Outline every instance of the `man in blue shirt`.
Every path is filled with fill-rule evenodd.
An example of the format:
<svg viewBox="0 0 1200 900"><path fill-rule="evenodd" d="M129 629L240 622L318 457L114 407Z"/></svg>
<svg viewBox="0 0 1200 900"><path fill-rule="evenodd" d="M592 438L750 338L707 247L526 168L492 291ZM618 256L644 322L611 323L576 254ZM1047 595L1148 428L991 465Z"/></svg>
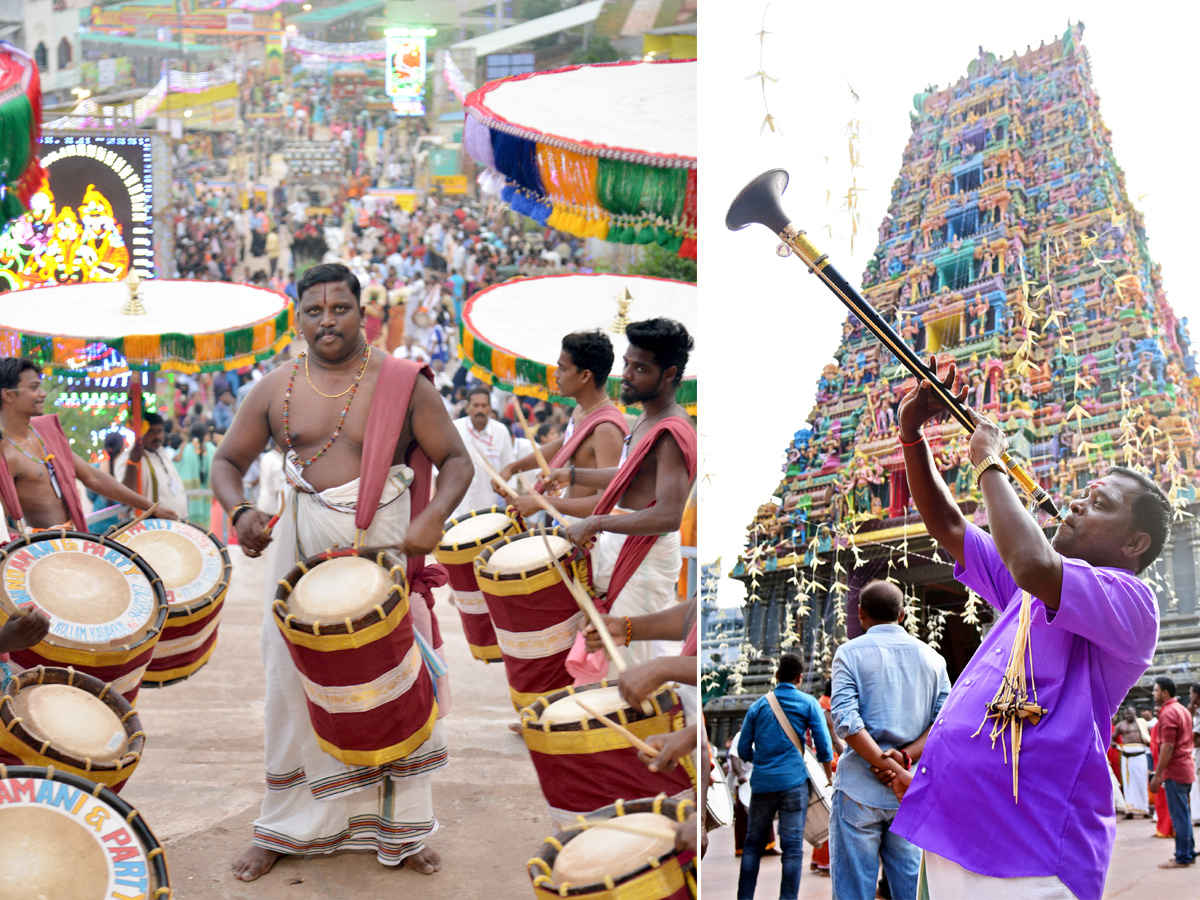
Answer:
<svg viewBox="0 0 1200 900"><path fill-rule="evenodd" d="M900 804L890 787L880 782L871 772L871 765L882 768L884 753L898 748L901 764L919 756L927 734L950 690L945 660L927 644L909 635L901 624L904 617L902 592L892 583L873 580L860 591L858 617L865 634L842 645L835 654L832 669L832 714L836 732L849 746L838 762L830 822L830 857L833 899L849 900L875 896L875 881L881 859L894 900L916 900L920 849L889 829Z"/></svg>
<svg viewBox="0 0 1200 900"><path fill-rule="evenodd" d="M803 833L809 801L807 768L800 752L779 722L767 696L755 701L745 716L737 749L741 760L755 764L750 779L752 793L749 812L749 821L738 883L738 900L753 900L762 856L765 851L773 819L778 812L783 864L779 900L797 900L803 864ZM789 653L782 656L776 671L776 687L773 694L799 740L803 743L805 733L811 731L818 760L823 763L826 779L831 777L832 747L823 712L815 698L799 690L798 684L803 674L803 660L798 654Z"/></svg>

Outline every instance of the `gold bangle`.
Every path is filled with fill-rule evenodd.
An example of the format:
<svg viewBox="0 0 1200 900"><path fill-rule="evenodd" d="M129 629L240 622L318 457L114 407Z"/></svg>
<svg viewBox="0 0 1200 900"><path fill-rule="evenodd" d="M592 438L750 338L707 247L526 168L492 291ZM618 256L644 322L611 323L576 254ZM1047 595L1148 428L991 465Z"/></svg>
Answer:
<svg viewBox="0 0 1200 900"><path fill-rule="evenodd" d="M984 458L979 464L975 466L973 474L976 487L980 487L980 479L983 473L990 468L997 467L1003 472L1007 471L1006 467L1002 459L993 454Z"/></svg>

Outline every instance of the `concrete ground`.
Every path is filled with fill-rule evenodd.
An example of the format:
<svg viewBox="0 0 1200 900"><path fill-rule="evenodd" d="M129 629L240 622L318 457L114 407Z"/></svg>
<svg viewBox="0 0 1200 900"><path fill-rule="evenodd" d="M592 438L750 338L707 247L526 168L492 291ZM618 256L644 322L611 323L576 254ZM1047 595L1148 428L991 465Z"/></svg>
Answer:
<svg viewBox="0 0 1200 900"><path fill-rule="evenodd" d="M176 900L311 900L418 896L426 900L527 897L533 893L524 867L553 829L524 742L505 727L515 719L501 665L483 665L470 658L457 614L439 588L437 608L453 679L453 711L446 721L451 763L434 774L434 802L441 829L428 844L442 855L443 871L431 876L380 866L373 853L345 852L322 857L282 859L260 880L245 884L232 878L229 865L249 844L263 789L263 674L259 646L263 615L263 561L247 558L232 546L233 580L222 618L217 649L208 665L185 683L140 692L138 709L147 737L145 758L121 795L138 809L165 848Z"/></svg>
<svg viewBox="0 0 1200 900"><path fill-rule="evenodd" d="M1153 821L1139 818L1133 820L1117 819L1117 840L1103 898L1142 900L1194 900L1200 896L1199 868L1160 870L1157 865L1174 855L1174 841L1153 838ZM709 849L701 864L701 893L704 900L730 900L736 896L740 859L734 856L732 828L722 828L710 833ZM812 847L806 843L804 847L804 865L799 894L800 900L830 900L831 880L810 870ZM775 900L778 896L781 873L780 857L763 858L754 900Z"/></svg>

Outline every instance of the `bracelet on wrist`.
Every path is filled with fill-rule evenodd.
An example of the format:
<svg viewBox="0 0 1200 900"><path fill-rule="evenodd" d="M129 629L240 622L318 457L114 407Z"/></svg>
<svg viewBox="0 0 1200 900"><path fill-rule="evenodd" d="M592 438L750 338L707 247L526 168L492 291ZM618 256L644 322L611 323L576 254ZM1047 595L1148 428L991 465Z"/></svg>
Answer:
<svg viewBox="0 0 1200 900"><path fill-rule="evenodd" d="M236 528L236 524L240 516L246 511L254 508L254 505L248 502L244 502L234 507L229 514L230 525Z"/></svg>
<svg viewBox="0 0 1200 900"><path fill-rule="evenodd" d="M913 447L925 441L925 437L922 431L916 439L910 442L904 441L903 437L898 435L902 447Z"/></svg>
<svg viewBox="0 0 1200 900"><path fill-rule="evenodd" d="M569 486L574 487L576 483L576 466L572 463L569 468L570 475L569 476Z"/></svg>
<svg viewBox="0 0 1200 900"><path fill-rule="evenodd" d="M625 619L626 629L625 646L629 646L632 639L632 621L630 617L626 615Z"/></svg>

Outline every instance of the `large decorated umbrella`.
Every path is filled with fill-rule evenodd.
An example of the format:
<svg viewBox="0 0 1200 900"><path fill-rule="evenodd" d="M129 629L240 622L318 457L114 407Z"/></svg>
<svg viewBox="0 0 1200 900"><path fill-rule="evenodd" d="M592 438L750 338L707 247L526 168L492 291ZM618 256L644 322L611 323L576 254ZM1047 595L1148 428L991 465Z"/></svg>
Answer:
<svg viewBox="0 0 1200 900"><path fill-rule="evenodd" d="M696 68L694 60L666 60L655 62L623 62L571 67L492 81L466 95L465 149L475 160L492 171L492 186L513 209L561 232L626 244L658 244L685 258L696 258Z"/></svg>
<svg viewBox="0 0 1200 900"><path fill-rule="evenodd" d="M224 283L162 280L140 281L132 278L124 282L90 283L0 294L0 356L28 355L60 373L91 377L164 370L187 373L237 369L272 356L291 341L295 313L287 296L253 286ZM130 406L135 432L139 427L141 378L130 378Z"/></svg>
<svg viewBox="0 0 1200 900"><path fill-rule="evenodd" d="M32 58L11 44L0 41L0 232L11 221L27 211L29 200L40 186L45 176L37 154L37 142L40 132L42 107L37 65Z"/></svg>
<svg viewBox="0 0 1200 900"><path fill-rule="evenodd" d="M693 283L639 276L600 274L571 274L511 280L482 290L467 300L460 325L460 356L478 378L518 394L559 401L554 376L563 336L571 332L598 328L605 331L612 340L618 361L608 383L609 394L615 397L619 391L620 358L625 349L624 326L629 322L664 316L680 321L694 337L697 323L697 291ZM694 415L697 409L697 359L693 352L676 399Z"/></svg>

